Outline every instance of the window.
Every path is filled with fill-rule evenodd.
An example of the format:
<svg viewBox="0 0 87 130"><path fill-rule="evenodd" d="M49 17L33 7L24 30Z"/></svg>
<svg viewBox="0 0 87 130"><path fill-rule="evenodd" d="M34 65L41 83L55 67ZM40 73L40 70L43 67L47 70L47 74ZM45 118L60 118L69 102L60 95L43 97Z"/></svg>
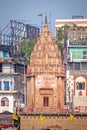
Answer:
<svg viewBox="0 0 87 130"><path fill-rule="evenodd" d="M4 51L3 52L3 58L7 58L8 56L8 52Z"/></svg>
<svg viewBox="0 0 87 130"><path fill-rule="evenodd" d="M80 70L80 63L75 63L75 70Z"/></svg>
<svg viewBox="0 0 87 130"><path fill-rule="evenodd" d="M2 72L2 63L0 63L0 72Z"/></svg>
<svg viewBox="0 0 87 130"><path fill-rule="evenodd" d="M83 51L83 59L87 59L87 51Z"/></svg>
<svg viewBox="0 0 87 130"><path fill-rule="evenodd" d="M73 63L68 63L68 68L69 70L73 70L74 66L73 68Z"/></svg>
<svg viewBox="0 0 87 130"><path fill-rule="evenodd" d="M49 106L49 98L48 97L44 97L43 102L44 107L45 106Z"/></svg>
<svg viewBox="0 0 87 130"><path fill-rule="evenodd" d="M80 63L68 63L67 67L69 67L66 69L71 70L80 70Z"/></svg>
<svg viewBox="0 0 87 130"><path fill-rule="evenodd" d="M81 70L87 70L87 63L86 62L82 62L84 63L81 63Z"/></svg>
<svg viewBox="0 0 87 130"><path fill-rule="evenodd" d="M1 106L9 106L9 102L8 98L5 97L1 99Z"/></svg>
<svg viewBox="0 0 87 130"><path fill-rule="evenodd" d="M85 82L77 82L76 85L76 89L79 90L84 90L85 88Z"/></svg>
<svg viewBox="0 0 87 130"><path fill-rule="evenodd" d="M24 65L18 64L16 64L15 67L15 72L22 73L24 73Z"/></svg>
<svg viewBox="0 0 87 130"><path fill-rule="evenodd" d="M0 80L0 90L2 90L2 82Z"/></svg>
<svg viewBox="0 0 87 130"><path fill-rule="evenodd" d="M4 81L4 90L9 90L9 81Z"/></svg>

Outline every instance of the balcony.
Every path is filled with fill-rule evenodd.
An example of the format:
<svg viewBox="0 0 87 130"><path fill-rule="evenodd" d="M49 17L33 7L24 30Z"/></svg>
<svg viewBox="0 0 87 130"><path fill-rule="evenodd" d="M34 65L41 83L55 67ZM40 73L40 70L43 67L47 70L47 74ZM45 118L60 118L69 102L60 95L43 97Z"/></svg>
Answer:
<svg viewBox="0 0 87 130"><path fill-rule="evenodd" d="M87 46L87 39L83 40L69 40L69 46Z"/></svg>
<svg viewBox="0 0 87 130"><path fill-rule="evenodd" d="M87 70L69 70L70 75L78 75L76 76L81 75L87 75Z"/></svg>
<svg viewBox="0 0 87 130"><path fill-rule="evenodd" d="M16 90L0 90L0 94L14 94L19 92Z"/></svg>

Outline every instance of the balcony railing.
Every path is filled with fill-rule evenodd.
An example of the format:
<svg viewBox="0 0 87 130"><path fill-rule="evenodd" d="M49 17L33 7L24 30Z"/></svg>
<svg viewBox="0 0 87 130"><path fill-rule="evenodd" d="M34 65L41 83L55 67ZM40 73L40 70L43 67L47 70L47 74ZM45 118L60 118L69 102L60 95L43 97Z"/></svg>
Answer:
<svg viewBox="0 0 87 130"><path fill-rule="evenodd" d="M69 45L78 46L87 46L87 39L85 40L71 40L69 41Z"/></svg>
<svg viewBox="0 0 87 130"><path fill-rule="evenodd" d="M70 70L69 73L70 71L70 75L87 75L87 70Z"/></svg>

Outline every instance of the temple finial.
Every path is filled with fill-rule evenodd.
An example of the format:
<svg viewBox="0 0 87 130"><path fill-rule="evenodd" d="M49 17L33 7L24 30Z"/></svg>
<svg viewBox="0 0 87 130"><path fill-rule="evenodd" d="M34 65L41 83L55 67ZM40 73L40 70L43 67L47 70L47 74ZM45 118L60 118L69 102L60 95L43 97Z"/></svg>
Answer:
<svg viewBox="0 0 87 130"><path fill-rule="evenodd" d="M47 14L45 17L45 24L47 24Z"/></svg>

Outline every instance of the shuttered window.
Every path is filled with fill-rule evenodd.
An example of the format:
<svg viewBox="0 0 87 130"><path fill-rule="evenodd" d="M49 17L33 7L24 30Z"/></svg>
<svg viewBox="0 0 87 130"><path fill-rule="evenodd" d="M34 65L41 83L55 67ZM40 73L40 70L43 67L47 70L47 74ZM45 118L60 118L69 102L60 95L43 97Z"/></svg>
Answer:
<svg viewBox="0 0 87 130"><path fill-rule="evenodd" d="M4 90L9 90L9 81L4 81Z"/></svg>

